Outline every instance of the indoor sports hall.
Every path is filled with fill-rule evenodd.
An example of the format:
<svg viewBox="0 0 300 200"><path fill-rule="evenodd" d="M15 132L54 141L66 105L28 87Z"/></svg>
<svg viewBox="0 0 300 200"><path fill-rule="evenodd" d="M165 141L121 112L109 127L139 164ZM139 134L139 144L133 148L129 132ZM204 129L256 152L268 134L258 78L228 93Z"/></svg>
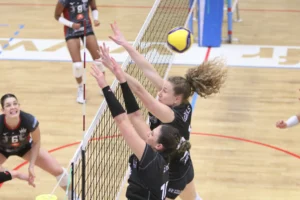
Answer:
<svg viewBox="0 0 300 200"><path fill-rule="evenodd" d="M228 68L228 75L225 85L218 94L205 99L195 95L190 99L193 109L191 139L191 156L194 164L196 189L202 200L298 200L300 196L300 130L297 126L282 130L275 126L277 121L286 119L300 112L300 71L300 46L299 31L300 5L298 0L219 0L215 2L206 0L96 0L101 26L93 28L99 45L105 42L110 48L110 53L128 72L134 76L156 97L155 91L129 57L125 50L111 41L109 37L112 33L110 24L116 21L124 35L155 67L162 77L173 75L182 75L190 68L200 65L203 61L219 57L225 58ZM68 186L83 200L125 200L126 180L128 173L128 158L130 152L114 124L106 104L97 84L90 75L92 58L82 43L82 56L85 51L85 104L76 103L77 88L72 72L72 63L65 41L62 24L55 20L54 13L57 0L0 0L1 17L0 22L0 94L13 93L18 97L22 110L34 114L40 123L41 137L41 147L47 150L67 169L71 177ZM16 179L3 183L0 188L0 200L35 200L37 196L44 194L53 194L60 200L67 199L67 195L58 185L56 179L36 166L36 188L32 188L25 182ZM167 34L175 26L185 26L193 30L194 42L191 48L182 54L173 53L164 46ZM2 165L7 169L15 169L28 174L28 164L21 158L12 156ZM203 11L208 17L216 15L222 16L216 32L205 33L201 28L210 26L210 21L203 20ZM112 84L117 96L123 97L114 76L106 69L107 80ZM222 43L212 47L203 40L208 37ZM222 12L215 14L215 7L221 5ZM144 108L145 119L147 114Z"/></svg>

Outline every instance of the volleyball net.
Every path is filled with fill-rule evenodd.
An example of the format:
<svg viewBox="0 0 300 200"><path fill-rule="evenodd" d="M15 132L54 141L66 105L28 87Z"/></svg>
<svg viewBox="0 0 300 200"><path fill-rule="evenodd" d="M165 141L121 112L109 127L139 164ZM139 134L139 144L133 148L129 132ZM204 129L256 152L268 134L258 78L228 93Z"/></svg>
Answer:
<svg viewBox="0 0 300 200"><path fill-rule="evenodd" d="M78 199L82 200L99 199L111 200L119 198L121 187L128 168L128 160L131 152L119 132L110 113L109 109L105 100L103 100L92 122L86 132L83 139L71 160L69 170L71 177L70 183L67 188L72 191L68 193L68 199ZM163 78L167 76L168 72L173 61L174 55L167 46L167 33L176 26L188 26L188 19L192 17L191 11L194 10L195 2L190 0L156 0L143 25L133 45L139 52L145 56ZM155 97L157 93L154 87L143 74L142 72L130 57L122 64L122 69L138 80L146 89L150 93ZM116 79L112 83L111 87L120 103L125 107L123 99L122 92ZM146 122L147 119L147 111L138 98L137 100Z"/></svg>

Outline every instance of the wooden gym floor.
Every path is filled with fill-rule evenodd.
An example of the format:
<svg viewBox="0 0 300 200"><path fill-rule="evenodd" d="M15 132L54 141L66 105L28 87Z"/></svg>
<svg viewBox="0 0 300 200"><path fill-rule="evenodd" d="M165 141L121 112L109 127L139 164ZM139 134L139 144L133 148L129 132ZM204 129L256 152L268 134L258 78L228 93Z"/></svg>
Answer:
<svg viewBox="0 0 300 200"><path fill-rule="evenodd" d="M197 189L203 200L295 200L300 198L300 169L299 127L287 130L279 130L275 128L275 122L280 119L285 119L298 112L299 82L299 71L295 69L290 69L230 67L228 79L224 88L219 95L205 99L198 98L193 115L191 143ZM42 138L42 148L49 150L73 143L70 147L60 149L51 153L63 166L67 166L77 147L77 143L82 137L82 106L75 102L76 92L76 85L72 75L70 63L64 62L13 61L1 60L1 74L0 94L11 92L16 94L20 101L23 110L34 114L40 122ZM267 45L300 46L299 34L300 28L298 21L300 16L300 8L298 0L266 0L262 1L254 0L240 1L240 13L244 22L234 24L234 37L240 38L240 44ZM0 23L0 38L10 38L21 23L25 25L17 37L21 38L42 39L63 39L62 27L53 17L56 0L46 3L41 0L1 0L0 9L2 16ZM107 36L111 33L109 23L116 20L128 40L133 41L144 21L154 1L150 0L97 0L102 24L100 28L95 29L97 40L108 40ZM54 178L36 167L36 180L37 188L32 190L26 183L16 180L5 183L0 190L0 200L32 200L38 194L51 192L56 182ZM90 75L87 79L87 126L91 122L102 100L99 94L99 89ZM24 160L11 156L4 166L11 169L19 165ZM188 67L180 66L175 66L170 71L171 75L180 74ZM27 165L20 168L21 172L27 172ZM62 192L59 188L56 193L62 199ZM108 80L112 82L113 78L109 73ZM299 57L295 54L294 59L299 61Z"/></svg>

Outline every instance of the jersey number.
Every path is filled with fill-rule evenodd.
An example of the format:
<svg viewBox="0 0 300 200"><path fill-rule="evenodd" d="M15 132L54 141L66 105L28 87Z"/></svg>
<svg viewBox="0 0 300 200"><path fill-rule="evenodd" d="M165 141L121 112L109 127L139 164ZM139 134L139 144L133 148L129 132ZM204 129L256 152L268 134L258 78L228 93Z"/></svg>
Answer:
<svg viewBox="0 0 300 200"><path fill-rule="evenodd" d="M78 13L82 13L83 12L83 8L82 5L78 5L80 6L77 6L77 11Z"/></svg>
<svg viewBox="0 0 300 200"><path fill-rule="evenodd" d="M16 134L16 136L12 136L12 137L11 140L12 138L12 143L18 143L19 142L19 138Z"/></svg>
<svg viewBox="0 0 300 200"><path fill-rule="evenodd" d="M162 194L162 200L165 200L167 191L167 188L168 182L167 182L161 186Z"/></svg>

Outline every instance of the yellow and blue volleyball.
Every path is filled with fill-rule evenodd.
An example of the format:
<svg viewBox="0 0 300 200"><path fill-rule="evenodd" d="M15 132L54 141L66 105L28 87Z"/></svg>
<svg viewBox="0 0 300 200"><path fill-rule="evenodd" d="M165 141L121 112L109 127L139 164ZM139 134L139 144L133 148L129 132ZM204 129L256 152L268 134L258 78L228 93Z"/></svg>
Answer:
<svg viewBox="0 0 300 200"><path fill-rule="evenodd" d="M193 41L193 35L189 29L182 27L178 27L174 28L168 33L167 40L168 47L175 52L179 53L183 53L187 51L192 45Z"/></svg>

